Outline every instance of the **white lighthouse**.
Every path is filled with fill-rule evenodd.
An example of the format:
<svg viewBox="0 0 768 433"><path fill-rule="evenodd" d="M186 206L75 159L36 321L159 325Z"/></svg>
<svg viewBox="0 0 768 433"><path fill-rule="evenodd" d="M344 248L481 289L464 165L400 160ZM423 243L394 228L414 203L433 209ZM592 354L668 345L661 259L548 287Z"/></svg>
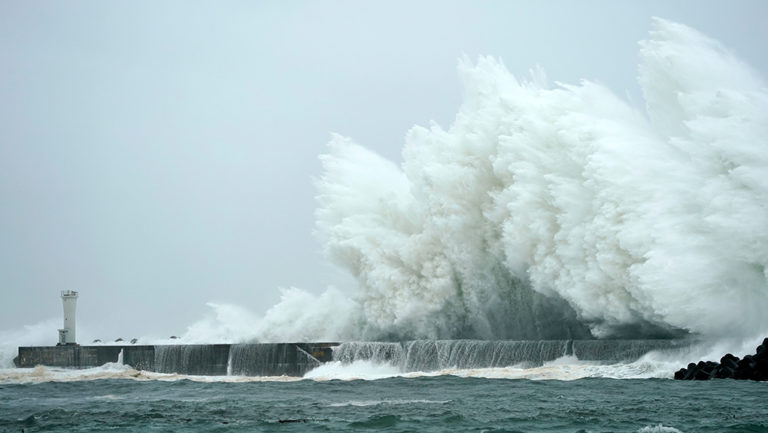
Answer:
<svg viewBox="0 0 768 433"><path fill-rule="evenodd" d="M76 307L78 296L78 291L64 290L61 294L64 316L63 329L59 329L59 345L72 344L76 344Z"/></svg>

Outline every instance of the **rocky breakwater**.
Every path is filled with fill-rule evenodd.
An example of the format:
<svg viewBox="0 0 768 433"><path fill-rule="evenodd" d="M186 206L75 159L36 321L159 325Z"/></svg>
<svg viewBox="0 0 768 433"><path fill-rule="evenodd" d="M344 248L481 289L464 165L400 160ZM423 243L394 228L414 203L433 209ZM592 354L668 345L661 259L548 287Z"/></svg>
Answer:
<svg viewBox="0 0 768 433"><path fill-rule="evenodd" d="M765 338L760 346L758 346L754 355L746 355L741 359L729 353L722 357L719 363L712 361L700 361L697 363L690 363L686 368L682 368L676 372L674 378L677 380L703 380L725 378L748 380L764 381L768 380L768 338Z"/></svg>

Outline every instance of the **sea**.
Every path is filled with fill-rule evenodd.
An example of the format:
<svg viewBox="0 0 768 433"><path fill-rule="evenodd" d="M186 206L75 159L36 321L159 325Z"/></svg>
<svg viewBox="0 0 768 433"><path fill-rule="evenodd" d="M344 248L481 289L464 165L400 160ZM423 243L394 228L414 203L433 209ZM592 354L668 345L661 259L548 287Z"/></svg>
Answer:
<svg viewBox="0 0 768 433"><path fill-rule="evenodd" d="M200 376L139 371L117 362L82 370L44 367L0 369L0 432L31 432L110 431L133 432L160 431L188 432L273 431L516 432L768 432L768 383L725 379L708 381L676 381L671 378L677 365L652 352L630 362L585 361L571 355L544 362L480 368L454 363L458 366L437 365L435 370L420 371L391 356L359 356L362 352L372 353L369 346L348 346L338 353L357 354L329 362L299 377Z"/></svg>

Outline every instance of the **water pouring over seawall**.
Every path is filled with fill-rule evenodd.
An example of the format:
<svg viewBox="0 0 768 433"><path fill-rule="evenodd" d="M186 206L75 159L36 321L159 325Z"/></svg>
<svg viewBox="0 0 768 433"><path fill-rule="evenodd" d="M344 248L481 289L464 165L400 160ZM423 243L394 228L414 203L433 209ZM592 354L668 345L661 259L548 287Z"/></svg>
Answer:
<svg viewBox="0 0 768 433"><path fill-rule="evenodd" d="M454 368L464 369L493 368L516 366L535 367L562 357L572 357L584 361L596 361L608 363L633 362L652 351L663 352L669 354L689 346L692 342L681 340L562 340L516 341L454 340L418 340L405 342L356 342L344 343L333 349L333 360L348 364L358 361L369 361L396 366L403 372L432 371Z"/></svg>
<svg viewBox="0 0 768 433"><path fill-rule="evenodd" d="M331 348L339 343L268 343L266 344L201 344L101 346L74 346L19 347L19 355L16 361L17 367L29 368L39 365L70 368L88 368L118 362L122 356L122 363L135 369L163 373L209 376L238 375L249 376L301 376L321 363L331 360Z"/></svg>
<svg viewBox="0 0 768 433"><path fill-rule="evenodd" d="M128 346L85 346L19 347L18 367L31 367L42 365L55 367L86 368L117 362L135 369L163 373L203 376L287 376L300 377L325 363L332 361L345 365L366 361L389 365L401 372L427 372L451 368L470 369L518 366L535 367L562 357L573 357L582 360L609 363L631 362L651 352L673 353L690 345L692 341L682 340L601 340L500 341L466 340L418 340L401 342L294 343Z"/></svg>

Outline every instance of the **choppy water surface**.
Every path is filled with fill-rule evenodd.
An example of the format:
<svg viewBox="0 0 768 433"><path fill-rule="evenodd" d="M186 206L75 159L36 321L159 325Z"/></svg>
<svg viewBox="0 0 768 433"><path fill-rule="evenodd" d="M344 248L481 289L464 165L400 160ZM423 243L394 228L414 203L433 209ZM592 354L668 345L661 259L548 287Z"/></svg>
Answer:
<svg viewBox="0 0 768 433"><path fill-rule="evenodd" d="M665 379L622 379L588 378L566 381L557 380L499 379L438 375L411 377L393 377L377 380L314 380L237 382L179 379L168 376L165 380L107 379L62 382L8 383L0 384L0 431L205 431L348 431L364 429L394 431L517 431L600 432L616 431L667 432L733 432L768 431L768 384L727 380L704 382L682 382Z"/></svg>

